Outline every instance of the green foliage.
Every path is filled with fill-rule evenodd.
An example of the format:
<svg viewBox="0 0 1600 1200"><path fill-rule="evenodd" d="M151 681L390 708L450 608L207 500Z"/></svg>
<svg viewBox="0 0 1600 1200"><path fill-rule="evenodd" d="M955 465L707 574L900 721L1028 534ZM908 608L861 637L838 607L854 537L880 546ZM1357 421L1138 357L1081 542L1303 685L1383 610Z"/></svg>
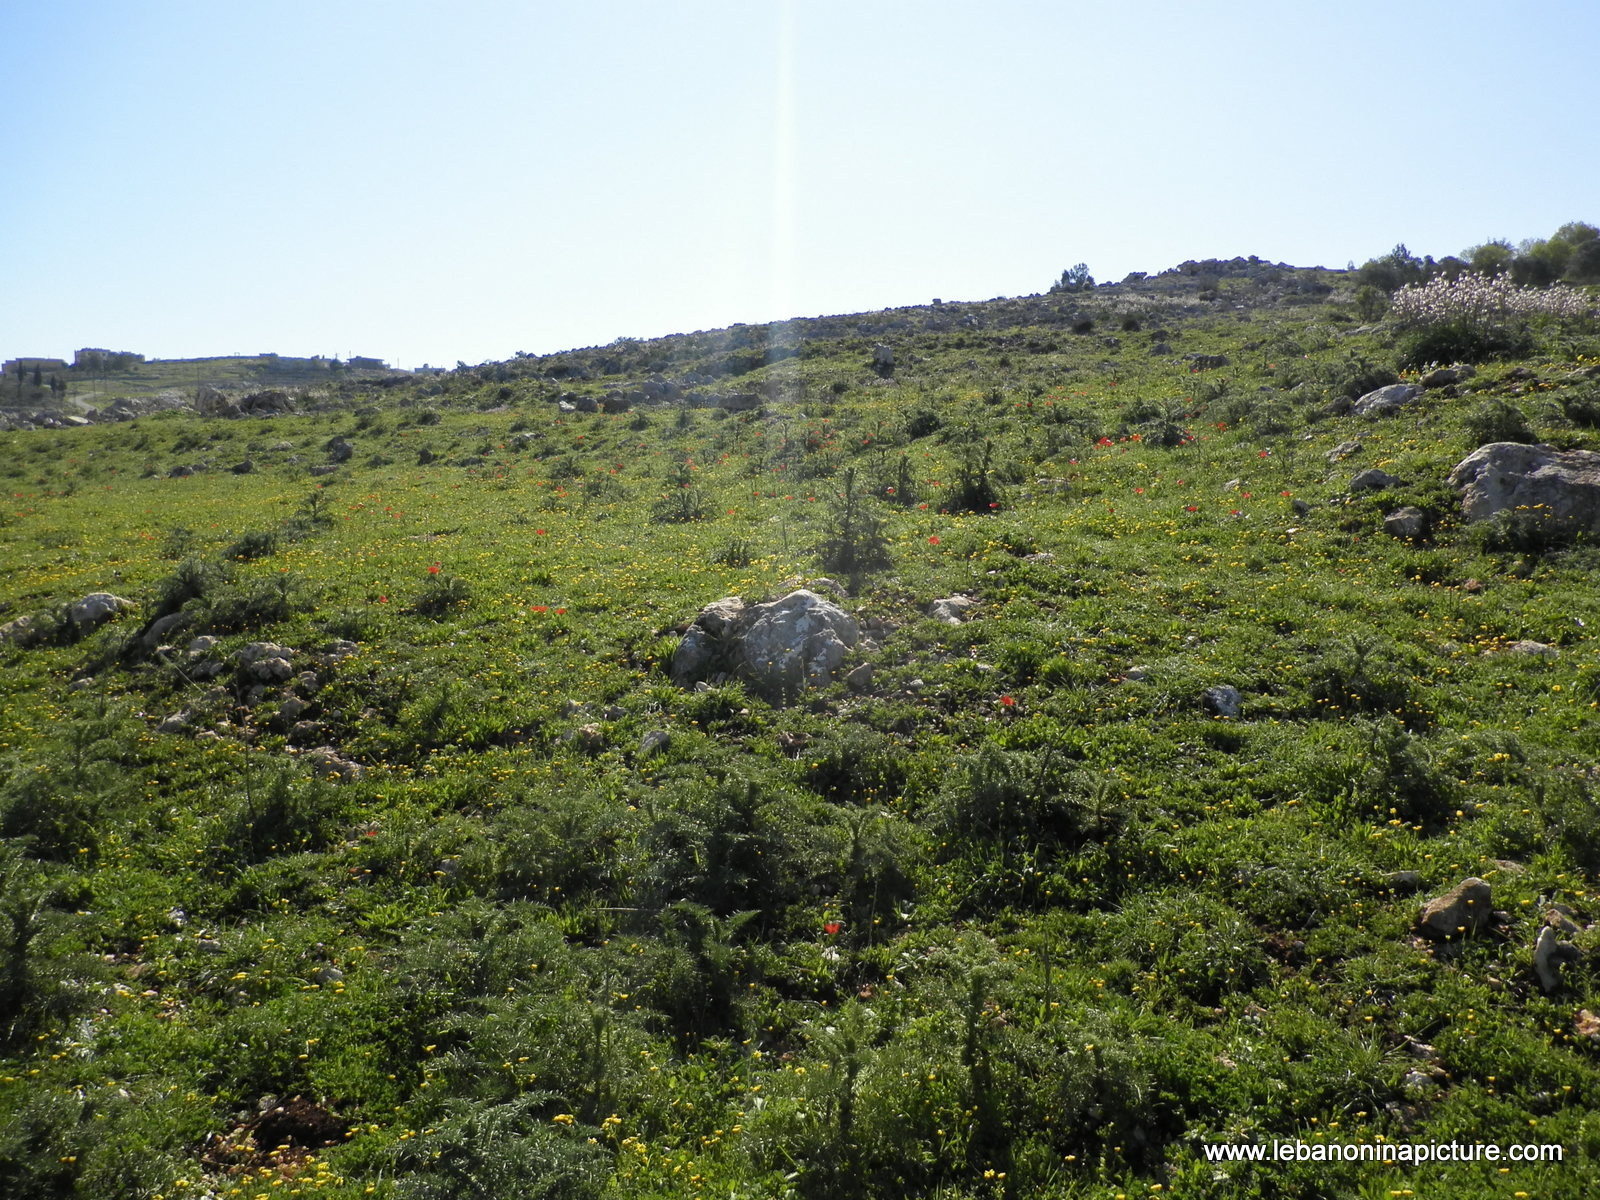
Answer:
<svg viewBox="0 0 1600 1200"><path fill-rule="evenodd" d="M1444 480L1469 443L1537 431L1572 448L1595 448L1593 303L1574 289L1516 287L1521 258L1578 261L1595 237L1579 226L1515 249L1503 280L1396 251L1384 267L1437 281L1398 288L1388 316L1379 283L1238 258L1094 290L640 340L375 385L346 377L266 425L172 413L129 423L9 432L0 625L29 615L0 642L0 1193L30 1196L319 1191L327 1194L1048 1198L1163 1192L1233 1198L1437 1189L1473 1200L1504 1189L1588 1196L1600 1069L1575 1014L1597 1010L1589 958L1571 964L1549 996L1532 980L1527 951L1556 903L1583 929L1600 916L1592 706L1600 694L1594 549L1531 509L1469 524ZM777 597L816 576L818 550L850 588L873 673L770 693L745 681L682 689L663 674L681 623L718 596ZM1207 1139L1525 1140L1568 1146L1562 1171L1486 1177L1443 1163L1426 1175L1282 1164L1270 1177L1205 1161ZM1395 380L1413 339L1435 323L1421 297L1484 330L1526 334L1541 356L1437 392L1398 421L1354 421L1334 402ZM745 369L763 407L557 414L558 397L702 386ZM246 1136L264 1096L313 1098L348 1137L271 1159ZM1492 881L1495 925L1473 938L1434 944L1413 936L1418 905L1472 874ZM333 487L307 492L287 458L357 426L363 443ZM294 674L280 683L237 668L242 642L288 646ZM64 620L75 599L104 589L135 605L94 630ZM1382 515L1402 503L1430 513L1427 546L1379 535ZM1396 493L1349 497L1348 473L1373 464L1407 481ZM168 478L174 461L248 459L252 473ZM1221 682L1244 694L1239 717L1212 717L1202 696ZM314 779L305 761L322 744L359 769ZM862 371L884 336L897 350L892 379ZM976 598L953 623L929 615L932 600ZM1191 373L1189 355L1227 357L1227 370Z"/></svg>
<svg viewBox="0 0 1600 1200"><path fill-rule="evenodd" d="M404 1178L397 1194L404 1200L449 1200L468 1195L489 1200L578 1200L601 1196L606 1166L606 1152L558 1126L552 1126L545 1113L549 1097L538 1092L491 1104L454 1100L443 1109L436 1128L414 1142L401 1144L394 1157L395 1172Z"/></svg>
<svg viewBox="0 0 1600 1200"><path fill-rule="evenodd" d="M1528 355L1534 347L1534 336L1525 326L1487 325L1475 319L1464 318L1438 323L1406 335L1401 342L1400 362L1403 369L1418 369L1441 363L1482 363Z"/></svg>
<svg viewBox="0 0 1600 1200"><path fill-rule="evenodd" d="M1064 270L1057 282L1053 284L1050 290L1053 293L1065 293L1072 294L1092 290L1095 286L1095 281L1086 263L1079 263Z"/></svg>
<svg viewBox="0 0 1600 1200"><path fill-rule="evenodd" d="M686 460L673 466L667 482L667 491L654 505L652 513L655 520L664 523L682 523L704 520L710 515L710 505L702 490L697 485L695 464Z"/></svg>
<svg viewBox="0 0 1600 1200"><path fill-rule="evenodd" d="M857 486L854 468L843 472L842 487L831 507L818 555L825 570L842 573L857 583L870 571L887 567L890 561L889 546L882 517L877 513L874 503Z"/></svg>
<svg viewBox="0 0 1600 1200"><path fill-rule="evenodd" d="M12 1047L24 1041L44 1022L61 1018L75 999L74 981L64 975L68 961L54 952L54 944L61 940L69 918L61 909L62 887L12 845L0 844L0 1049Z"/></svg>
<svg viewBox="0 0 1600 1200"><path fill-rule="evenodd" d="M1473 447L1500 442L1535 444L1540 440L1521 409L1503 399L1497 398L1482 402L1468 414L1464 421L1464 427Z"/></svg>
<svg viewBox="0 0 1600 1200"><path fill-rule="evenodd" d="M457 614L466 609L472 598L471 588L465 581L450 573L431 568L432 572L424 586L411 605L412 610L419 615L435 619L440 619Z"/></svg>
<svg viewBox="0 0 1600 1200"><path fill-rule="evenodd" d="M223 552L224 558L234 561L251 561L272 555L278 549L278 538L276 533L272 531L259 530L246 533Z"/></svg>

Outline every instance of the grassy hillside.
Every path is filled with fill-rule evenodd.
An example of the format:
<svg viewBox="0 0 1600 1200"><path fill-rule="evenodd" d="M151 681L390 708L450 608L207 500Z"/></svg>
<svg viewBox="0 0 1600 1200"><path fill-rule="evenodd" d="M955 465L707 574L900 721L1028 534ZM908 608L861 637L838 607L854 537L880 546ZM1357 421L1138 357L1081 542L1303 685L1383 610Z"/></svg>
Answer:
<svg viewBox="0 0 1600 1200"><path fill-rule="evenodd" d="M1600 918L1596 547L1549 538L1531 518L1467 526L1445 476L1482 441L1533 439L1600 450L1600 334L1591 317L1529 318L1468 377L1383 420L1351 416L1348 401L1419 367L1418 335L1379 320L1342 274L1238 263L1091 291L748 327L513 360L384 389L333 384L295 415L228 421L170 412L116 425L3 434L0 622L32 618L0 651L0 930L0 1179L8 1196L977 1197L1593 1196L1600 1174L1600 1009L1591 923ZM828 575L868 637L831 684L778 694L734 676L680 688L667 669L686 622L719 597L773 598ZM1206 1143L1452 1143L1561 1145L1563 1163L1211 1163ZM1421 904L1475 875L1499 914L1477 935L1433 942L1416 930ZM1565 912L1582 959L1547 993L1531 967L1534 937ZM133 605L92 629L65 606L102 590ZM1411 504L1430 522L1416 538L1386 534L1383 516ZM964 593L979 603L954 625L928 614L930 602ZM1400 478L1383 492L1351 491L1369 466Z"/></svg>

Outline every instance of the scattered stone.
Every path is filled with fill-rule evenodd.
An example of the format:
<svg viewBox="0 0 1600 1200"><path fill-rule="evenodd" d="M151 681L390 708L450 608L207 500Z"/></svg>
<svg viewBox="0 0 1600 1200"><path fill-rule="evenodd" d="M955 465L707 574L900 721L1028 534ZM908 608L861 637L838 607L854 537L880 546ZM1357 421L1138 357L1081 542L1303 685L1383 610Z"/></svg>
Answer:
<svg viewBox="0 0 1600 1200"><path fill-rule="evenodd" d="M1439 940L1448 940L1483 929L1488 925L1492 917L1491 886L1481 878L1471 877L1462 881L1447 893L1428 902L1422 909L1418 919L1418 928L1421 933Z"/></svg>
<svg viewBox="0 0 1600 1200"><path fill-rule="evenodd" d="M337 466L330 464L324 464L322 465L314 465L309 470L309 474L315 477L323 477L337 473Z"/></svg>
<svg viewBox="0 0 1600 1200"><path fill-rule="evenodd" d="M1564 965L1580 961L1583 956L1582 951L1573 944L1560 942L1553 927L1546 925L1541 930L1533 947L1534 967L1541 987L1548 995L1560 986L1560 968Z"/></svg>
<svg viewBox="0 0 1600 1200"><path fill-rule="evenodd" d="M1506 511L1525 510L1539 518L1544 529L1565 536L1600 532L1600 453L1579 450L1561 451L1551 446L1503 442L1482 446L1456 466L1447 480L1461 494L1463 514L1470 523L1486 520Z"/></svg>
<svg viewBox="0 0 1600 1200"><path fill-rule="evenodd" d="M658 729L645 732L640 739L639 752L641 758L659 752L664 752L670 744L670 733L665 730Z"/></svg>
<svg viewBox="0 0 1600 1200"><path fill-rule="evenodd" d="M1476 369L1466 363L1448 367L1439 367L1423 376L1419 381L1423 388L1432 389L1452 386L1473 378L1476 374Z"/></svg>
<svg viewBox="0 0 1600 1200"><path fill-rule="evenodd" d="M336 640L330 644L320 657L321 663L325 666L332 666L344 659L355 655L359 649L357 643L346 640Z"/></svg>
<svg viewBox="0 0 1600 1200"><path fill-rule="evenodd" d="M307 712L311 706L309 702L297 696L290 695L281 702L278 710L279 716L286 723L293 724Z"/></svg>
<svg viewBox="0 0 1600 1200"><path fill-rule="evenodd" d="M1171 346L1164 342L1157 342L1151 346L1149 353L1153 356L1169 356L1174 354L1175 352Z"/></svg>
<svg viewBox="0 0 1600 1200"><path fill-rule="evenodd" d="M268 416L295 411L293 402L287 393L276 389L270 389L245 395L239 402L239 409L242 414L253 416Z"/></svg>
<svg viewBox="0 0 1600 1200"><path fill-rule="evenodd" d="M1588 1009L1581 1009L1574 1020L1574 1030L1579 1036L1587 1038L1593 1041L1600 1042L1600 1018Z"/></svg>
<svg viewBox="0 0 1600 1200"><path fill-rule="evenodd" d="M1036 564L1052 564L1055 560L1055 556L1050 552L1038 552L1023 556L1023 561Z"/></svg>
<svg viewBox="0 0 1600 1200"><path fill-rule="evenodd" d="M966 619L966 615L981 603L975 598L960 594L953 596L935 600L929 606L927 614L949 625L959 625Z"/></svg>
<svg viewBox="0 0 1600 1200"><path fill-rule="evenodd" d="M563 703L561 713L562 718L569 718L590 711L587 703L581 702L568 698Z"/></svg>
<svg viewBox="0 0 1600 1200"><path fill-rule="evenodd" d="M871 663L862 663L848 672L844 680L851 690L859 693L869 690L872 684L874 669Z"/></svg>
<svg viewBox="0 0 1600 1200"><path fill-rule="evenodd" d="M245 459L240 462L229 469L231 473L238 475L249 474L255 470L253 460Z"/></svg>
<svg viewBox="0 0 1600 1200"><path fill-rule="evenodd" d="M1363 395L1355 401L1351 411L1356 415L1372 419L1384 416L1394 415L1410 404L1422 394L1421 389L1411 385L1398 383L1376 389Z"/></svg>
<svg viewBox="0 0 1600 1200"><path fill-rule="evenodd" d="M202 384L197 388L194 400L195 411L201 416L214 417L234 417L239 415L240 409L224 393L207 384Z"/></svg>
<svg viewBox="0 0 1600 1200"><path fill-rule="evenodd" d="M1407 893L1420 891L1424 884L1424 879L1420 871L1413 870L1397 870L1386 874L1383 878L1384 884L1393 891Z"/></svg>
<svg viewBox="0 0 1600 1200"><path fill-rule="evenodd" d="M1206 689L1202 694L1202 706L1207 712L1216 717L1230 719L1237 718L1240 714L1242 703L1242 697L1239 691L1231 685L1215 685Z"/></svg>
<svg viewBox="0 0 1600 1200"><path fill-rule="evenodd" d="M166 717L157 727L157 733L170 735L188 732L191 728L190 719L191 714L187 709Z"/></svg>
<svg viewBox="0 0 1600 1200"><path fill-rule="evenodd" d="M1405 506L1384 516L1384 528L1386 533L1400 539L1415 540L1424 536L1428 528L1428 519L1426 513L1416 506Z"/></svg>
<svg viewBox="0 0 1600 1200"><path fill-rule="evenodd" d="M1230 361L1225 355L1211 355L1194 353L1185 356L1191 363L1191 370L1196 371L1202 371L1222 368L1228 366Z"/></svg>
<svg viewBox="0 0 1600 1200"><path fill-rule="evenodd" d="M105 592L96 592L85 596L70 605L68 611L71 621L80 628L94 628L121 612L134 606L130 601Z"/></svg>
<svg viewBox="0 0 1600 1200"><path fill-rule="evenodd" d="M1353 440L1348 440L1340 443L1325 453L1325 458L1330 464L1339 462L1355 454L1362 452L1364 448L1363 443Z"/></svg>
<svg viewBox="0 0 1600 1200"><path fill-rule="evenodd" d="M1351 492L1387 489L1401 485L1402 480L1378 468L1374 467L1359 472L1352 479L1349 486Z"/></svg>
<svg viewBox="0 0 1600 1200"><path fill-rule="evenodd" d="M195 469L187 465L180 464L175 466L168 471L168 478L182 478L189 477L195 474Z"/></svg>
<svg viewBox="0 0 1600 1200"><path fill-rule="evenodd" d="M30 616L22 616L0 626L0 644L13 641L21 643L25 643L31 639L31 633L34 622Z"/></svg>
<svg viewBox="0 0 1600 1200"><path fill-rule="evenodd" d="M846 588L835 580L826 577L822 577L810 581L805 585L808 590L819 593L825 592L840 600L846 599L848 595Z"/></svg>
<svg viewBox="0 0 1600 1200"><path fill-rule="evenodd" d="M342 981L344 977L343 971L334 966L328 965L315 968L310 974L311 979L318 984L334 984Z"/></svg>
<svg viewBox="0 0 1600 1200"><path fill-rule="evenodd" d="M1309 515L1311 511L1311 505L1307 501L1297 498L1291 501L1291 508L1295 515L1303 518Z"/></svg>
<svg viewBox="0 0 1600 1200"><path fill-rule="evenodd" d="M1148 679L1150 674L1149 668L1141 665L1136 665L1128 668L1123 677L1125 681L1132 682L1142 682Z"/></svg>
<svg viewBox="0 0 1600 1200"><path fill-rule="evenodd" d="M335 778L342 782L352 782L360 779L364 773L364 769L361 765L341 756L335 747L322 746L306 752L304 756L315 774L322 778L329 779Z"/></svg>
<svg viewBox="0 0 1600 1200"><path fill-rule="evenodd" d="M1224 492L1229 492L1241 490L1243 486L1243 482L1241 478L1232 478L1223 484L1221 490Z"/></svg>
<svg viewBox="0 0 1600 1200"><path fill-rule="evenodd" d="M879 344L874 347L873 354L872 368L881 375L889 375L895 368L895 356L892 347L884 344Z"/></svg>
<svg viewBox="0 0 1600 1200"><path fill-rule="evenodd" d="M354 445L344 438L336 436L325 445L330 462L337 464L349 461L354 456Z"/></svg>
<svg viewBox="0 0 1600 1200"><path fill-rule="evenodd" d="M1558 932L1571 935L1581 932L1581 928L1576 922L1570 909L1557 905L1547 910L1544 917L1545 924Z"/></svg>
<svg viewBox="0 0 1600 1200"><path fill-rule="evenodd" d="M264 642L249 644L236 653L235 659L245 677L261 683L283 683L295 674L289 659L295 653L292 649L274 643Z"/></svg>
<svg viewBox="0 0 1600 1200"><path fill-rule="evenodd" d="M172 631L181 629L192 623L192 618L189 614L178 612L158 618L147 627L141 639L141 644L148 650L153 649L161 644Z"/></svg>
<svg viewBox="0 0 1600 1200"><path fill-rule="evenodd" d="M1520 640L1505 645L1499 653L1519 656L1552 659L1558 657L1559 651L1557 647L1548 644L1530 640Z"/></svg>
<svg viewBox="0 0 1600 1200"><path fill-rule="evenodd" d="M287 740L290 744L299 745L316 742L325 735L326 731L323 725L319 722L308 720L304 720L294 723L287 735Z"/></svg>
<svg viewBox="0 0 1600 1200"><path fill-rule="evenodd" d="M613 704L605 707L602 711L602 715L605 720L612 721L617 721L626 716L626 711L623 707Z"/></svg>

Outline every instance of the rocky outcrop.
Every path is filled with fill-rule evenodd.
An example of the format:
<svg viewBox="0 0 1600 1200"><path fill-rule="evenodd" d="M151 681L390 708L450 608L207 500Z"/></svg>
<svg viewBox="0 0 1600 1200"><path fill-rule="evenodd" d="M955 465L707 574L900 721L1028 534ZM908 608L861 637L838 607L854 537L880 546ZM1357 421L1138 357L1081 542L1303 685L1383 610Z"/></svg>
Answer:
<svg viewBox="0 0 1600 1200"><path fill-rule="evenodd" d="M1351 480L1349 487L1351 492L1382 490L1399 486L1404 482L1399 478L1373 466L1357 473Z"/></svg>
<svg viewBox="0 0 1600 1200"><path fill-rule="evenodd" d="M1404 506L1385 515L1384 520L1384 531L1392 537L1408 540L1415 540L1424 536L1428 528L1427 514L1421 509L1415 506Z"/></svg>
<svg viewBox="0 0 1600 1200"><path fill-rule="evenodd" d="M929 615L949 625L959 625L965 621L969 612L981 604L976 598L960 594L935 600L929 606L928 611Z"/></svg>
<svg viewBox="0 0 1600 1200"><path fill-rule="evenodd" d="M87 595L69 605L68 614L73 624L80 630L96 628L119 613L134 606L130 601L106 592L95 592Z"/></svg>
<svg viewBox="0 0 1600 1200"><path fill-rule="evenodd" d="M1368 418L1375 418L1394 415L1410 404L1422 394L1420 389L1410 384L1392 384L1367 393L1356 400L1351 410L1355 415Z"/></svg>
<svg viewBox="0 0 1600 1200"><path fill-rule="evenodd" d="M841 665L860 637L856 621L831 601L802 588L769 603L746 605L739 597L726 597L705 607L686 631L672 659L671 679L686 687L717 675L740 675L771 691L824 683Z"/></svg>
<svg viewBox="0 0 1600 1200"><path fill-rule="evenodd" d="M1546 534L1566 536L1600 532L1600 453L1579 450L1561 451L1550 445L1497 442L1480 447L1455 467L1447 482L1461 494L1463 516L1471 523L1491 519L1504 512L1525 511L1537 515Z"/></svg>
<svg viewBox="0 0 1600 1200"><path fill-rule="evenodd" d="M1492 919L1491 886L1481 878L1471 877L1462 881L1447 893L1428 902L1419 914L1418 929L1424 935L1440 940L1447 940L1477 932L1487 926Z"/></svg>

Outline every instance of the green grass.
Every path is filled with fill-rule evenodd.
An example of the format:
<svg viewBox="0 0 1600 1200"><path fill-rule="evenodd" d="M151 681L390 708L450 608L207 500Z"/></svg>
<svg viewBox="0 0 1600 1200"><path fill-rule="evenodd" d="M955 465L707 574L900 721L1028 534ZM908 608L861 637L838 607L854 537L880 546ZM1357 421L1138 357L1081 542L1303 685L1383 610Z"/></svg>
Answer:
<svg viewBox="0 0 1600 1200"><path fill-rule="evenodd" d="M1600 449L1582 408L1600 339L1579 327L1383 423L1333 415L1337 400L1394 371L1397 345L1338 302L1290 303L1241 278L1204 304L1163 278L1147 289L911 310L893 333L857 330L894 314L722 331L491 365L375 394L340 384L301 416L210 422L175 413L107 427L3 434L0 621L33 614L46 637L0 648L0 814L5 942L0 1172L9 1195L951 1196L1590 1195L1595 1183L1600 1047L1576 1022L1600 1008L1592 956L1547 997L1533 978L1530 947L1551 902L1597 920L1595 557L1592 546L1509 549L1462 523L1444 481L1490 403L1515 404L1541 440ZM687 692L666 678L676 627L719 596L772 597L822 574L845 528L867 538L847 606L878 623L869 692L836 683L781 702L738 680ZM1559 1142L1558 1166L1210 1164L1205 1140ZM1456 946L1413 937L1418 905L1471 874L1490 880L1505 926ZM349 1132L328 1148L255 1146L247 1139L264 1096L323 1104ZM700 377L706 402L560 416L554 400L629 391L653 374ZM103 589L140 606L87 637L50 622L64 604ZM291 648L295 678L256 694L234 651L265 640ZM1434 517L1426 545L1386 537L1381 515L1410 502ZM358 780L317 779L303 752L325 744L364 769ZM1377 464L1405 481L1380 497L1347 495L1350 475ZM982 601L954 628L925 616L928 602L960 591ZM1201 693L1223 683L1243 693L1239 720L1209 716ZM710 402L727 391L769 396L760 410L726 413ZM889 380L869 371L872 345L888 338L900 364ZM159 649L141 633L169 611L189 618ZM332 475L310 476L338 436L355 451ZM1551 660L1498 652L1523 638L1558 647ZM1185 354L1226 355L1228 366L1192 373ZM1363 452L1331 466L1325 452L1356 437Z"/></svg>

